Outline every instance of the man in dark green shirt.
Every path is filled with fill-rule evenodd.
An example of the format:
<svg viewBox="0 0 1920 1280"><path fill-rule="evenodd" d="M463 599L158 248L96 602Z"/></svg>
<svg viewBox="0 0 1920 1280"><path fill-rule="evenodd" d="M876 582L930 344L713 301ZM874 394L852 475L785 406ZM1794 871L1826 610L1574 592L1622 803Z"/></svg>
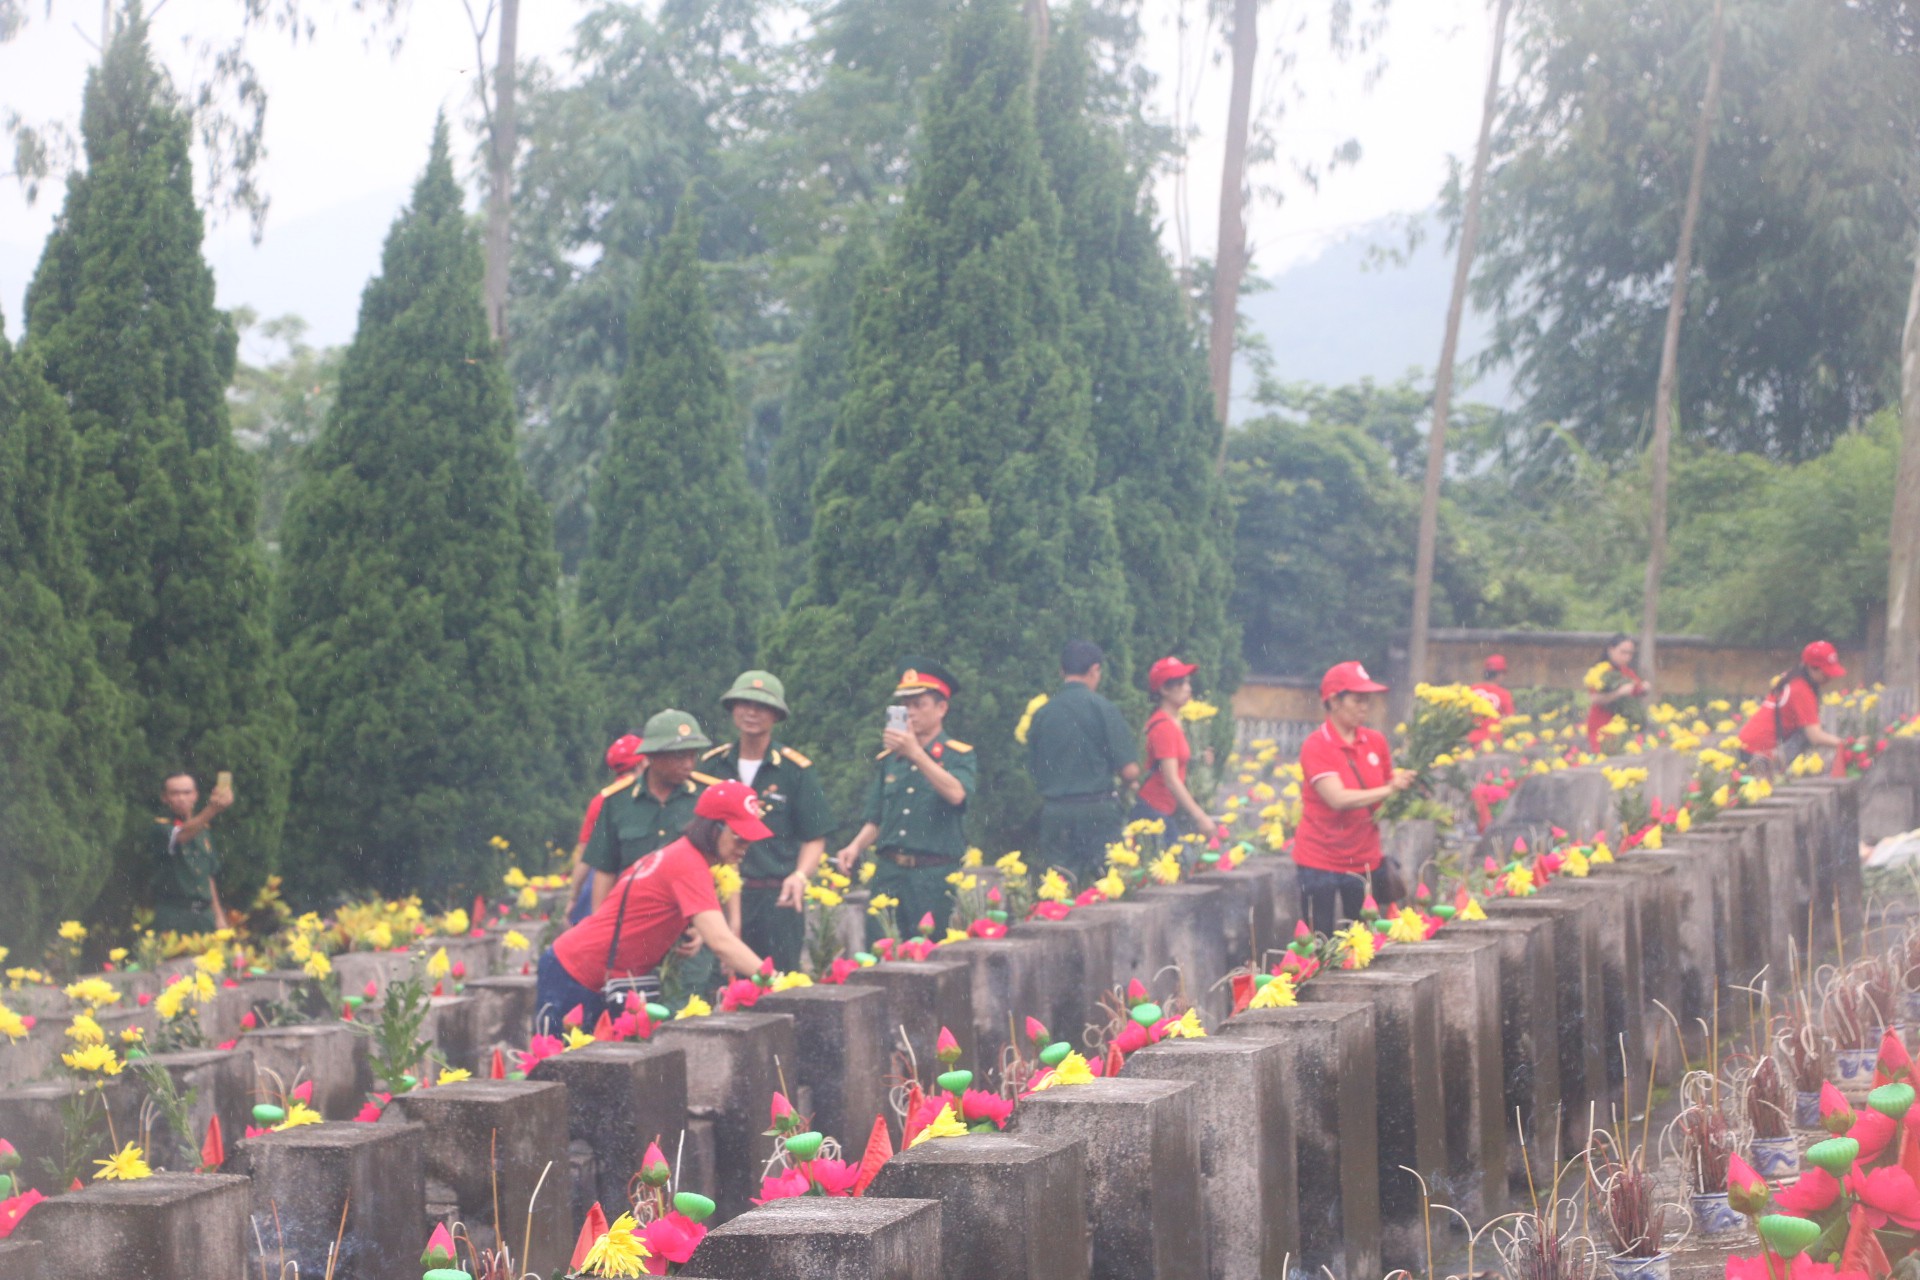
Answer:
<svg viewBox="0 0 1920 1280"><path fill-rule="evenodd" d="M966 850L964 820L967 801L975 785L977 765L972 746L947 737L943 724L958 682L945 668L925 659L909 659L900 674L893 702L903 710L901 727L888 726L863 813L863 827L835 858L844 873L871 847L875 852L876 868L869 890L898 900L895 917L903 936L916 932L923 916L932 916L935 937L942 935L952 913L953 891L945 878L958 868ZM881 936L878 920L868 917L869 942Z"/></svg>
<svg viewBox="0 0 1920 1280"><path fill-rule="evenodd" d="M196 780L185 772L170 775L163 781L163 797L169 813L155 817L152 837L156 868L155 918L153 927L157 932L204 933L223 927L224 919L215 881L221 863L208 833L212 820L234 802L232 791L227 785L216 785L205 807L194 813L199 796Z"/></svg>
<svg viewBox="0 0 1920 1280"><path fill-rule="evenodd" d="M1113 703L1097 692L1102 676L1103 652L1091 642L1076 640L1065 645L1061 655L1062 687L1033 714L1028 732L1029 770L1042 797L1039 862L1068 874L1077 887L1085 887L1101 873L1107 847L1122 837L1122 811L1116 783L1132 783L1139 775L1133 733Z"/></svg>
<svg viewBox="0 0 1920 1280"><path fill-rule="evenodd" d="M642 857L677 839L692 817L698 795L715 778L695 771L699 753L713 745L692 715L668 708L647 720L638 749L647 762L634 786L605 799L582 861L594 870L592 902L597 910L619 873Z"/></svg>
<svg viewBox="0 0 1920 1280"><path fill-rule="evenodd" d="M782 682L770 673L756 670L742 673L722 699L740 735L737 741L710 750L701 759L701 768L718 779L737 779L750 785L761 800L762 817L773 837L753 842L742 864L741 937L758 955L771 955L778 970L798 969L804 937L805 890L823 857L831 819L826 797L808 758L773 737L773 728L789 716Z"/></svg>

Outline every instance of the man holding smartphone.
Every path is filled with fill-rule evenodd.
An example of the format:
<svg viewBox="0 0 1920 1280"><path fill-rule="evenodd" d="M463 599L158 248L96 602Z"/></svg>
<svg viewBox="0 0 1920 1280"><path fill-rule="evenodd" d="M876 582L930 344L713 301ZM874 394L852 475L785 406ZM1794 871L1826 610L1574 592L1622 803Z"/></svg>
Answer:
<svg viewBox="0 0 1920 1280"><path fill-rule="evenodd" d="M208 831L214 819L235 801L229 774L221 772L206 805L195 812L199 799L197 781L185 771L168 775L163 781L163 799L169 812L155 817L153 847L156 860L155 928L156 932L205 933L225 926L225 915L219 900L216 881L220 863Z"/></svg>
<svg viewBox="0 0 1920 1280"><path fill-rule="evenodd" d="M927 658L908 658L899 676L860 830L835 858L844 873L870 848L875 852L876 871L870 883L871 892L898 899L895 917L903 936L917 931L924 916L931 916L936 937L945 929L952 911L953 891L945 878L958 867L966 850L964 830L965 804L975 784L977 765L972 746L947 737L943 724L958 683L950 671ZM869 915L867 923L869 943L881 936L879 922Z"/></svg>

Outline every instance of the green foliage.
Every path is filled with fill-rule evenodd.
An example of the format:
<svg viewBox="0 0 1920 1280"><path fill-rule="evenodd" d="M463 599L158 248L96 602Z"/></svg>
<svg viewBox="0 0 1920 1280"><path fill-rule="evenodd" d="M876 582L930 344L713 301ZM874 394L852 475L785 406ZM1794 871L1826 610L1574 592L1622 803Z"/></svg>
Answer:
<svg viewBox="0 0 1920 1280"><path fill-rule="evenodd" d="M1678 422L1688 439L1792 459L1811 457L1893 395L1912 250L1913 129L1920 78L1891 67L1857 7L1816 0L1761 0L1728 6L1723 97L1708 159L1687 314L1679 352ZM1695 126L1705 82L1711 0L1546 0L1516 10L1519 71L1496 130L1475 279L1477 299L1496 316L1487 362L1514 362L1529 421L1558 423L1597 455L1615 462L1638 451L1646 437ZM1557 451L1560 438L1546 433L1529 444ZM1447 200L1458 218L1458 183Z"/></svg>
<svg viewBox="0 0 1920 1280"><path fill-rule="evenodd" d="M591 687L591 721L604 739L636 728L647 714L669 705L691 710L707 724L718 724L718 698L734 674L756 664L759 631L773 610L774 541L765 502L748 481L724 365L714 340L697 249L701 222L684 201L674 229L649 261L628 327L630 350L614 426L594 484L595 523L578 584L577 651Z"/></svg>
<svg viewBox="0 0 1920 1280"><path fill-rule="evenodd" d="M407 1092L417 1085L420 1075L432 1062L433 1042L425 1027L433 1011L427 985L418 972L388 984L378 1014L371 1021L357 1020L349 1024L353 1030L369 1039L369 1066L382 1091L395 1094Z"/></svg>
<svg viewBox="0 0 1920 1280"><path fill-rule="evenodd" d="M0 900L0 944L22 958L36 955L53 924L81 913L104 883L126 813L124 795L94 793L93 783L116 770L129 727L129 703L101 670L87 622L93 583L73 515L79 481L77 446L62 402L42 377L39 360L31 351L14 352L0 333L0 601L0 777L0 861L10 869L11 888Z"/></svg>
<svg viewBox="0 0 1920 1280"><path fill-rule="evenodd" d="M465 895L493 881L492 835L533 849L562 830L570 809L563 761L571 733L549 517L515 459L512 390L483 318L480 247L461 210L442 121L425 172L385 242L381 274L368 284L326 431L306 453L284 524L278 624L300 710L287 877L294 892L338 894L355 886Z"/></svg>
<svg viewBox="0 0 1920 1280"><path fill-rule="evenodd" d="M247 308L239 308L233 314L243 352L250 338L258 338L273 354L258 365L239 360L229 401L234 438L257 459L260 478L259 536L270 555L277 549L279 528L289 495L298 477L299 452L320 435L336 394L344 347L315 349L304 340L308 324L296 314L261 321Z"/></svg>
<svg viewBox="0 0 1920 1280"><path fill-rule="evenodd" d="M130 696L134 721L122 767L86 771L107 783L92 804L154 810L162 775L183 767L206 779L222 768L234 772L239 802L219 824L223 890L246 901L277 862L288 775L286 752L292 715L270 640L267 571L253 535L257 499L253 467L231 437L224 393L234 369L234 332L229 318L214 308L213 278L201 256L202 220L195 202L189 154L190 120L147 51L144 24L135 19L123 25L87 85L82 121L88 170L69 179L66 202L27 296L30 344L44 359L47 379L65 399L79 444L82 482L73 510L97 585L90 620L108 675ZM145 879L147 847L132 835L120 842L111 890L121 896ZM109 899L100 909L117 916L125 902Z"/></svg>
<svg viewBox="0 0 1920 1280"><path fill-rule="evenodd" d="M1213 412L1204 355L1158 241L1154 208L1139 173L1128 169L1119 132L1096 115L1095 80L1079 14L1055 33L1038 82L1036 113L1053 189L1061 204L1064 271L1073 300L1071 328L1089 369L1091 438L1098 458L1095 491L1112 505L1134 623L1125 636L1097 636L1108 650L1107 671L1116 694L1145 711L1139 690L1147 664L1171 652L1200 665L1203 686L1217 695L1229 694L1239 681L1238 641L1227 618L1232 515L1217 468L1221 431Z"/></svg>
<svg viewBox="0 0 1920 1280"><path fill-rule="evenodd" d="M866 773L883 706L902 656L927 649L952 667L963 686L949 724L980 749L980 795L970 809L974 830L991 839L1032 806L1032 794L1011 739L1026 700L1057 678L1057 648L1069 636L1122 637L1131 626L1111 507L1097 494L1086 377L1070 327L1069 295L1060 278L1059 208L1047 185L1028 89L1029 59L1022 28L1001 0L973 0L960 10L946 60L929 91L914 182L892 227L883 269L869 274L861 291L848 387L818 486L809 578L770 643L770 663L788 682L817 741L844 744L836 786L843 804Z"/></svg>

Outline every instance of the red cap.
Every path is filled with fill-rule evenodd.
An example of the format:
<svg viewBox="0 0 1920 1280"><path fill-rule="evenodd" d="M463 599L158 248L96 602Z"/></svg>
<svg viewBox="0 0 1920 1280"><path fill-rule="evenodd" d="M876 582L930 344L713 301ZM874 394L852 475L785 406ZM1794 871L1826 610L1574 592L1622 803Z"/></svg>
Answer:
<svg viewBox="0 0 1920 1280"><path fill-rule="evenodd" d="M637 735L626 734L615 740L608 748L604 757L607 767L611 770L624 773L633 769L645 761L645 756L639 749L641 740Z"/></svg>
<svg viewBox="0 0 1920 1280"><path fill-rule="evenodd" d="M695 813L698 817L721 820L736 835L748 841L767 839L773 834L761 819L762 807L758 795L744 782L729 780L709 785L696 800Z"/></svg>
<svg viewBox="0 0 1920 1280"><path fill-rule="evenodd" d="M1149 690L1155 692L1169 682L1187 677L1197 670L1197 664L1183 663L1175 656L1169 655L1154 662L1149 669Z"/></svg>
<svg viewBox="0 0 1920 1280"><path fill-rule="evenodd" d="M1809 643L1801 652L1801 663L1824 678L1831 679L1846 676L1846 669L1839 663L1836 648L1829 642L1823 640Z"/></svg>
<svg viewBox="0 0 1920 1280"><path fill-rule="evenodd" d="M1323 702L1343 693L1376 693L1386 691L1386 686L1374 681L1360 662L1350 661L1337 664L1328 670L1321 681L1320 695Z"/></svg>
<svg viewBox="0 0 1920 1280"><path fill-rule="evenodd" d="M1504 673L1507 669L1507 661L1502 654L1492 654L1485 660L1484 671L1491 673Z"/></svg>

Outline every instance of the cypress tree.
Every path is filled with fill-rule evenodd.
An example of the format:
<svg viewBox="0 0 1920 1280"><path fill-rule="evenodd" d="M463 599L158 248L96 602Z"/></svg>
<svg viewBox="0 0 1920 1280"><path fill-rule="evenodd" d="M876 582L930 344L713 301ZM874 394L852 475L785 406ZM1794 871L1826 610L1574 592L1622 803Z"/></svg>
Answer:
<svg viewBox="0 0 1920 1280"><path fill-rule="evenodd" d="M127 700L101 669L86 619L93 587L73 515L79 473L78 450L63 403L43 378L35 354L14 352L0 331L0 601L0 761L0 863L9 868L9 891L0 897L0 945L23 957L36 954L50 926L87 908L106 879L126 814L126 798L115 780L129 727Z"/></svg>
<svg viewBox="0 0 1920 1280"><path fill-rule="evenodd" d="M1096 495L1086 376L1068 326L1068 295L1059 275L1059 209L1049 189L1033 117L1025 30L1003 0L970 0L959 12L947 59L931 85L916 175L891 234L883 271L869 272L860 291L849 382L816 496L810 575L778 633L775 667L803 697L816 740L852 744L837 782L848 797L864 774L900 657L919 651L946 660L964 685L948 724L980 750L980 794L968 808L983 839L1004 839L1034 802L1011 732L1029 697L1057 681L1059 644L1078 634L1112 647L1124 644L1130 622L1110 508Z"/></svg>
<svg viewBox="0 0 1920 1280"><path fill-rule="evenodd" d="M44 359L47 379L65 399L80 448L81 485L74 510L96 583L91 622L108 676L129 695L135 723L119 778L123 802L156 813L163 774L186 768L210 783L213 771L232 770L239 800L215 831L224 854L223 899L242 907L276 859L286 797L291 704L280 681L271 639L268 572L254 536L257 496L253 467L231 436L224 392L234 372L235 330L214 306L213 278L201 255L202 219L194 199L189 153L190 121L148 51L144 21L131 10L87 82L82 118L86 170L70 178L64 206L28 294L28 342ZM120 846L116 896L145 878L149 855L142 829ZM110 897L101 910L114 915L124 904Z"/></svg>
<svg viewBox="0 0 1920 1280"><path fill-rule="evenodd" d="M1051 42L1038 89L1041 136L1054 191L1062 206L1065 272L1075 296L1073 331L1088 365L1091 390L1091 430L1098 457L1096 490L1112 503L1134 620L1128 643L1134 670L1109 673L1144 683L1144 666L1169 653L1200 665L1200 680L1210 693L1228 693L1237 685L1241 666L1237 633L1230 621L1232 518L1228 495L1216 469L1221 429L1212 411L1205 355L1155 231L1155 210L1142 175L1128 168L1118 130L1090 110L1091 70L1082 24L1077 17L1062 24Z"/></svg>
<svg viewBox="0 0 1920 1280"><path fill-rule="evenodd" d="M494 835L524 849L560 832L571 810L562 740L568 687L561 660L557 568L549 515L528 484L516 455L514 401L499 349L489 336L482 304L482 250L461 208L443 118L436 127L428 164L384 245L381 273L368 283L326 430L308 452L285 516L278 623L301 713L288 849L290 882L312 887L469 894L497 869L488 847Z"/></svg>
<svg viewBox="0 0 1920 1280"><path fill-rule="evenodd" d="M759 632L773 611L774 539L765 501L748 480L738 419L713 329L698 253L699 225L690 196L682 199L673 230L650 256L628 326L628 351L614 423L593 487L594 525L578 585L578 652L590 689L591 720L608 736L637 728L643 715L672 705L692 710L706 723L718 714L718 697L735 675L757 661Z"/></svg>
<svg viewBox="0 0 1920 1280"><path fill-rule="evenodd" d="M829 447L833 424L846 389L848 362L854 327L856 294L860 281L876 260L872 237L858 225L832 254L817 288L814 313L798 347L792 388L786 399L780 436L774 446L769 464L768 489L777 534L783 547L799 547L812 535L812 492Z"/></svg>

